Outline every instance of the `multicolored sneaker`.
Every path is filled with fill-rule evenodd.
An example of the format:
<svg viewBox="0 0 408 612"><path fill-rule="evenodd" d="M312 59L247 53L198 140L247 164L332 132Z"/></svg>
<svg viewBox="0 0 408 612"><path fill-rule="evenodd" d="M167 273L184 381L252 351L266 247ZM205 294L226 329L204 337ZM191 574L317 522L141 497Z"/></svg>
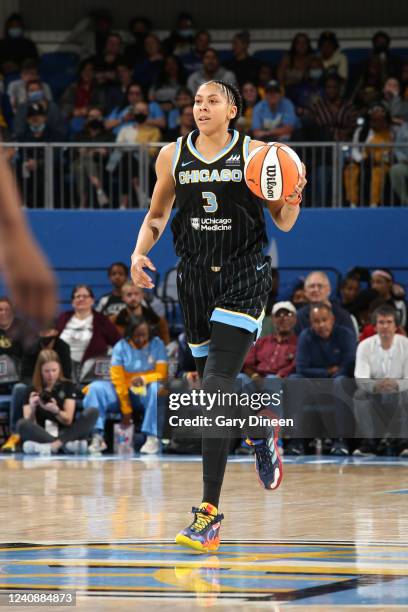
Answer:
<svg viewBox="0 0 408 612"><path fill-rule="evenodd" d="M219 514L216 507L209 503L203 502L199 508L193 507L192 511L195 515L194 520L191 525L183 530L175 537L175 543L191 548L200 552L216 552L220 544L220 539L219 535L220 525L225 515Z"/></svg>
<svg viewBox="0 0 408 612"><path fill-rule="evenodd" d="M283 477L283 472L282 461L279 453L278 438L279 428L274 428L268 438L258 439L247 438L246 443L254 447L255 453L255 467L260 484L267 490L276 490L279 486Z"/></svg>

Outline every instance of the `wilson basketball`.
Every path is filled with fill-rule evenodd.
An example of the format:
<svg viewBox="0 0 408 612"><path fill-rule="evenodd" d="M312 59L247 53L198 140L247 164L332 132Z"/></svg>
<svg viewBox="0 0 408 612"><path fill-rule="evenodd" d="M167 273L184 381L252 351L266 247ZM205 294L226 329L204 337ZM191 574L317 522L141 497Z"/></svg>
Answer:
<svg viewBox="0 0 408 612"><path fill-rule="evenodd" d="M285 144L275 143L269 143L258 147L251 152L248 157L245 164L244 173L246 183L250 190L257 196L263 199L273 201L292 194L302 172L302 168L301 161L295 151Z"/></svg>

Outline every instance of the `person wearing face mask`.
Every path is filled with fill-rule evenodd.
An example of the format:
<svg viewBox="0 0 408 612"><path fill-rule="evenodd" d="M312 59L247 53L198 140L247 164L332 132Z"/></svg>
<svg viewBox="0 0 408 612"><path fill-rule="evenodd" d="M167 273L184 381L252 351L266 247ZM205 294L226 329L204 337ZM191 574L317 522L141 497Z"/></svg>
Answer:
<svg viewBox="0 0 408 612"><path fill-rule="evenodd" d="M22 65L20 75L20 79L12 81L7 88L7 92L14 112L16 112L17 106L27 101L27 83L36 80L40 80L37 61L33 60L26 60ZM48 84L42 81L42 88L46 99L50 101L53 99L51 90Z"/></svg>
<svg viewBox="0 0 408 612"><path fill-rule="evenodd" d="M20 148L17 164L17 172L22 192L24 196L26 206L36 208L44 206L45 194L45 150L43 146L34 147ZM49 142L56 142L58 139L58 134L47 125L46 110L39 104L30 104L27 109L27 117L24 130L20 134L17 142L39 144Z"/></svg>
<svg viewBox="0 0 408 612"><path fill-rule="evenodd" d="M147 123L149 110L149 105L145 102L137 102L133 108L133 118L131 123L122 127L118 134L117 143L133 145L160 142L161 138L161 132L158 128ZM120 159L122 164L122 173L121 208L127 208L129 203L129 198L133 197L132 190L135 191L138 204L141 205L140 200L143 194L139 194L139 169L138 150L134 151L131 157L131 168L129 168L129 158L130 152L117 150L111 155L106 169L110 172L114 172ZM149 147L148 151L152 162L159 151L153 147ZM150 184L154 184L153 167L151 162L149 167L150 175Z"/></svg>
<svg viewBox="0 0 408 612"><path fill-rule="evenodd" d="M24 36L24 21L20 14L14 13L8 17L5 23L4 32L4 37L0 41L0 64L1 72L5 75L19 71L23 62L28 59L38 59L38 52L35 44L29 39Z"/></svg>
<svg viewBox="0 0 408 612"><path fill-rule="evenodd" d="M21 441L20 437L17 432L17 423L23 416L23 408L27 394L27 390L33 377L36 363L41 351L45 349L54 351L58 356L61 366L63 376L67 379L71 379L71 374L72 366L69 345L60 338L59 338L55 320L50 322L38 331L38 336L31 345L24 350L22 358L21 369L21 382L14 385L10 402L9 423L10 435L8 439L1 448L1 452L8 453L13 453L17 451Z"/></svg>
<svg viewBox="0 0 408 612"><path fill-rule="evenodd" d="M324 91L324 69L322 59L318 56L313 56L310 60L309 67L305 74L305 79L296 84L291 87L291 99L296 108L297 115L307 121L310 115L310 109L316 101L323 99Z"/></svg>
<svg viewBox="0 0 408 612"><path fill-rule="evenodd" d="M192 16L188 13L180 13L177 20L176 29L172 31L169 37L163 42L163 46L166 55L170 54L183 55L190 53L194 45L194 32Z"/></svg>
<svg viewBox="0 0 408 612"><path fill-rule="evenodd" d="M105 147L83 147L76 150L76 158L73 165L73 171L75 179L75 186L80 208L88 207L90 199L93 207L94 198L94 188L96 191L96 198L99 206L105 206L110 202L103 188L104 180L104 161L107 157L109 152ZM89 107L88 114L84 128L75 136L74 141L78 143L87 143L91 142L100 143L108 143L114 141L114 137L111 131L105 129L102 111L99 107Z"/></svg>
<svg viewBox="0 0 408 612"><path fill-rule="evenodd" d="M63 116L57 104L52 100L48 100L45 94L42 82L37 78L26 83L27 101L17 105L14 123L14 137L18 140L24 132L26 127L27 113L29 106L36 103L44 109L46 116L46 122L48 126L57 137L57 141L64 141L67 134L67 127Z"/></svg>
<svg viewBox="0 0 408 612"><path fill-rule="evenodd" d="M96 443L98 439L100 444L99 448L103 448L104 444L103 437L107 411L114 411L122 414L122 425L127 428L132 422L134 410L143 411L144 415L141 430L146 436L146 443L140 448L140 453L157 454L160 450L160 444L158 426L158 400L157 395L161 383L167 379L168 371L168 359L164 343L157 337L150 338L148 325L144 320L135 318L129 326L125 338L120 340L114 347L112 352L110 372L111 382L105 381L93 381L88 388L83 404L86 409L98 408L99 416L96 426L93 443L90 450L97 448Z"/></svg>

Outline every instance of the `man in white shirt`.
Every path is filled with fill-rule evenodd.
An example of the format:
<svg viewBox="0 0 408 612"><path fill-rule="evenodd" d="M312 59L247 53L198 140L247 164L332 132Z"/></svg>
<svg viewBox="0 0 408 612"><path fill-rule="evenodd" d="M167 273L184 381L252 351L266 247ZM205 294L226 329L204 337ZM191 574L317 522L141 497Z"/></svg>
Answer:
<svg viewBox="0 0 408 612"><path fill-rule="evenodd" d="M355 377L358 388L354 398L354 410L358 432L363 438L360 445L352 454L359 456L373 454L375 447L375 438L387 438L392 435L396 453L402 456L408 456L408 440L404 439L407 434L408 362L408 338L396 333L398 322L398 314L393 306L385 304L374 311L373 317L377 334L362 341L357 348L355 371ZM392 445L387 445L390 452Z"/></svg>

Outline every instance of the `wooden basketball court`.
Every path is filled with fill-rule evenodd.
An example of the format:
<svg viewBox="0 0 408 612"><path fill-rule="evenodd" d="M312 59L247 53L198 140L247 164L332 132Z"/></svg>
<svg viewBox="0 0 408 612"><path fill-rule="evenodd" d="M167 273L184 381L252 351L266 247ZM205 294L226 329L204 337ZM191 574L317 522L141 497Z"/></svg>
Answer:
<svg viewBox="0 0 408 612"><path fill-rule="evenodd" d="M87 458L1 458L2 483L0 537L0 585L2 606L9 591L59 590L76 592L76 606L82 610L191 610L205 608L216 610L250 609L255 610L340 610L408 608L408 459L339 459L327 457L287 458L285 462L285 478L278 491L269 493L261 489L255 476L252 458L231 458L219 509L226 515L222 527L222 546L216 555L198 555L173 544L174 535L191 521L190 508L201 501L201 471L200 458L162 457L123 459L117 457ZM59 610L73 610L63 605Z"/></svg>

